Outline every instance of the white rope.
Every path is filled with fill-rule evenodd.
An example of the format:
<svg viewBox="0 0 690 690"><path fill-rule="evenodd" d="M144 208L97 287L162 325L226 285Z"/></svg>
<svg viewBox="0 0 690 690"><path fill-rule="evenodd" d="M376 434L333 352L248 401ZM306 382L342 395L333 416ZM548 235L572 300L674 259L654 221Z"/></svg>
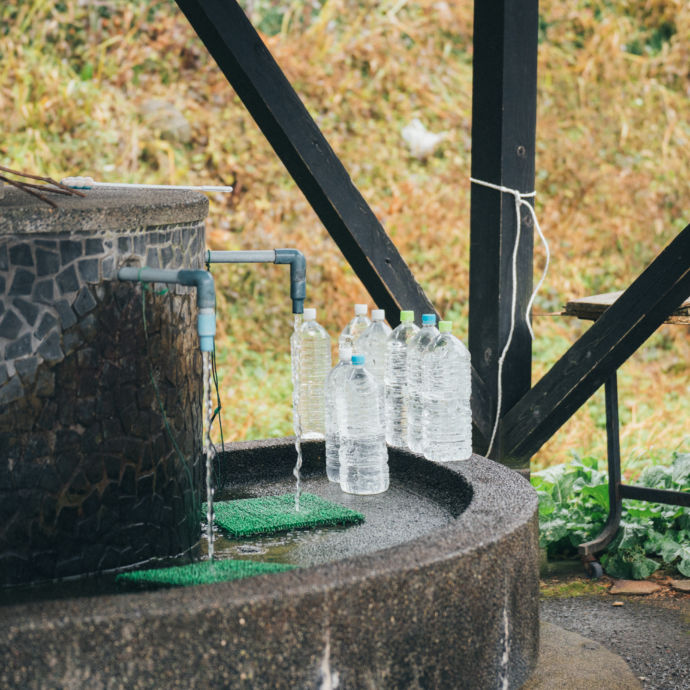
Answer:
<svg viewBox="0 0 690 690"><path fill-rule="evenodd" d="M503 365L513 337L515 325L515 311L517 299L517 256L521 232L521 206L526 206L532 217L536 229L544 245L546 257L544 268L541 276L531 295L524 315L531 339L535 339L530 320L530 314L534 300L546 277L550 261L550 250L546 239L541 229L535 212L532 206L526 199L536 197L536 191L521 194L519 190L470 177L470 182L505 193L512 194L514 199L517 225L511 263L511 277L512 281L511 302L511 316L509 334L498 361L497 404L495 420L486 456L490 456L499 424L502 401L502 377Z"/></svg>

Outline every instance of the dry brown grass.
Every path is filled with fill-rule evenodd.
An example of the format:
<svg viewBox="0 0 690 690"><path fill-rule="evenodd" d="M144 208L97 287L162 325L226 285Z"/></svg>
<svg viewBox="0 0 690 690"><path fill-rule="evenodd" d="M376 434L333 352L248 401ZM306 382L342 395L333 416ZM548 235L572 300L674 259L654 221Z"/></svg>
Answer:
<svg viewBox="0 0 690 690"><path fill-rule="evenodd" d="M170 2L112 1L88 8L73 0L58 5L42 0L12 0L0 9L5 34L0 33L0 115L4 124L0 163L56 176L85 173L107 180L185 183L235 183L237 192L230 198L213 198L207 239L212 248L298 246L309 256L309 300L333 336L343 327L354 301L366 301L368 295L182 16ZM543 0L539 68L537 212L552 245L553 265L536 307L539 312L557 311L568 298L624 288L687 222L690 193L689 122L690 8L684 0L614 0L598 3ZM439 311L455 319L466 337L470 152L472 3L328 0L318 13L305 3L253 2L255 23L265 29L265 41ZM226 438L262 437L289 432L288 338L291 326L285 279L279 267L217 268L221 307L219 347L223 373ZM624 367L621 379L623 453L675 447L687 440L689 329L669 326ZM597 395L538 453L538 466L563 461L570 450L604 455L603 406ZM536 318L535 379L549 367L583 329L583 324L552 317ZM142 114L142 103L153 97L173 103L192 125L191 143L169 142ZM424 162L409 157L399 130L415 116L431 130L450 133L437 153ZM544 261L538 248L535 263Z"/></svg>

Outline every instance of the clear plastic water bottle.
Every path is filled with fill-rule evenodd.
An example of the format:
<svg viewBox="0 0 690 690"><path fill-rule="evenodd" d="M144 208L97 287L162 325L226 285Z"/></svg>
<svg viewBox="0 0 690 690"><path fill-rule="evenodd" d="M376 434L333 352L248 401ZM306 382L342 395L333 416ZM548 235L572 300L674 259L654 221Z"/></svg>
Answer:
<svg viewBox="0 0 690 690"><path fill-rule="evenodd" d="M423 453L422 412L423 408L422 389L423 380L422 361L422 355L439 334L438 330L435 325L436 321L436 314L422 314L422 328L409 340L407 348L407 386L405 391L407 412L407 444L410 450L416 453Z"/></svg>
<svg viewBox="0 0 690 690"><path fill-rule="evenodd" d="M291 337L293 389L293 406L297 399L302 439L325 438L325 380L331 368L330 338L325 330L316 320L316 310L312 308L305 308L301 325L297 326Z"/></svg>
<svg viewBox="0 0 690 690"><path fill-rule="evenodd" d="M442 320L439 324L440 334L422 356L423 384L423 410L422 414L423 452L428 459L439 462L462 460L469 458L472 453L472 426L470 402L471 380L470 353L461 341L451 333L452 322Z"/></svg>
<svg viewBox="0 0 690 690"><path fill-rule="evenodd" d="M407 343L419 330L414 321L414 312L405 310L400 312L400 323L388 337L386 344L386 352L384 382L385 388L385 419L386 439L388 444L395 447L407 447L407 412L405 394L407 383Z"/></svg>
<svg viewBox="0 0 690 690"><path fill-rule="evenodd" d="M341 433L344 416L344 406L345 402L344 391L345 382L350 373L352 366L351 362L352 352L351 342L347 342L344 346L339 347L339 362L329 373L326 380L325 407L325 430L326 464L327 476L330 481L340 482L340 464L339 457Z"/></svg>
<svg viewBox="0 0 690 690"><path fill-rule="evenodd" d="M369 317L367 316L368 308L366 304L354 304L354 316L341 332L339 339L339 346L347 343L348 339L353 343L353 352L357 354L357 342L360 336L367 328L371 323Z"/></svg>
<svg viewBox="0 0 690 690"><path fill-rule="evenodd" d="M385 314L384 310L372 310L371 315L372 320L370 324L364 332L359 336L357 348L359 353L365 356L366 367L376 378L380 385L384 386L386 347L388 337L393 330L384 322Z"/></svg>
<svg viewBox="0 0 690 690"><path fill-rule="evenodd" d="M344 492L356 494L376 494L387 490L389 483L388 457L383 424L383 390L374 377L364 366L365 361L364 356L355 354L352 358L352 367L344 387L345 406L339 458L340 462L340 486Z"/></svg>

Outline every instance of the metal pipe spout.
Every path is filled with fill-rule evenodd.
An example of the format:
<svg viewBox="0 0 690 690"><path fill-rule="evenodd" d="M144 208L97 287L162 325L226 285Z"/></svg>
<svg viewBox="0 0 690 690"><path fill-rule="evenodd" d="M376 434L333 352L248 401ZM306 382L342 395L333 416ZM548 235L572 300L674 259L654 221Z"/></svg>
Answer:
<svg viewBox="0 0 690 690"><path fill-rule="evenodd" d="M197 288L197 305L199 309L197 328L200 339L200 348L202 352L212 352L214 348L214 339L216 331L215 306L216 302L214 280L210 272L200 269L162 269L145 267L141 268L133 267L123 267L118 272L118 279L125 281L179 284Z"/></svg>
<svg viewBox="0 0 690 690"><path fill-rule="evenodd" d="M265 263L290 264L290 295L292 302L292 313L302 315L306 296L306 258L300 250L289 248L285 249L265 250L207 251L207 263Z"/></svg>

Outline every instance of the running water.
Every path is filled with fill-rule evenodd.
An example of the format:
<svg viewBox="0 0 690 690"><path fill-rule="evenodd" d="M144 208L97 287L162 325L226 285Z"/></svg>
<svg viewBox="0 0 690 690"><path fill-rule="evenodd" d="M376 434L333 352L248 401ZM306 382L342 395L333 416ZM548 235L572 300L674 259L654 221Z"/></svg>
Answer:
<svg viewBox="0 0 690 690"><path fill-rule="evenodd" d="M302 459L301 438L302 434L301 423L299 408L300 386L299 377L301 350L301 336L302 314L294 314L294 332L291 341L292 374L293 392L293 426L295 437L295 446L297 454L297 461L292 473L296 479L295 506L296 513L300 511L300 499L302 490L300 469L302 465Z"/></svg>
<svg viewBox="0 0 690 690"><path fill-rule="evenodd" d="M203 452L206 462L207 519L207 532L208 554L209 560L213 561L214 555L214 536L213 532L214 514L213 504L214 490L212 483L212 477L214 449L211 439L211 425L213 417L213 394L214 386L210 352L202 352L202 374L204 390L203 395Z"/></svg>

